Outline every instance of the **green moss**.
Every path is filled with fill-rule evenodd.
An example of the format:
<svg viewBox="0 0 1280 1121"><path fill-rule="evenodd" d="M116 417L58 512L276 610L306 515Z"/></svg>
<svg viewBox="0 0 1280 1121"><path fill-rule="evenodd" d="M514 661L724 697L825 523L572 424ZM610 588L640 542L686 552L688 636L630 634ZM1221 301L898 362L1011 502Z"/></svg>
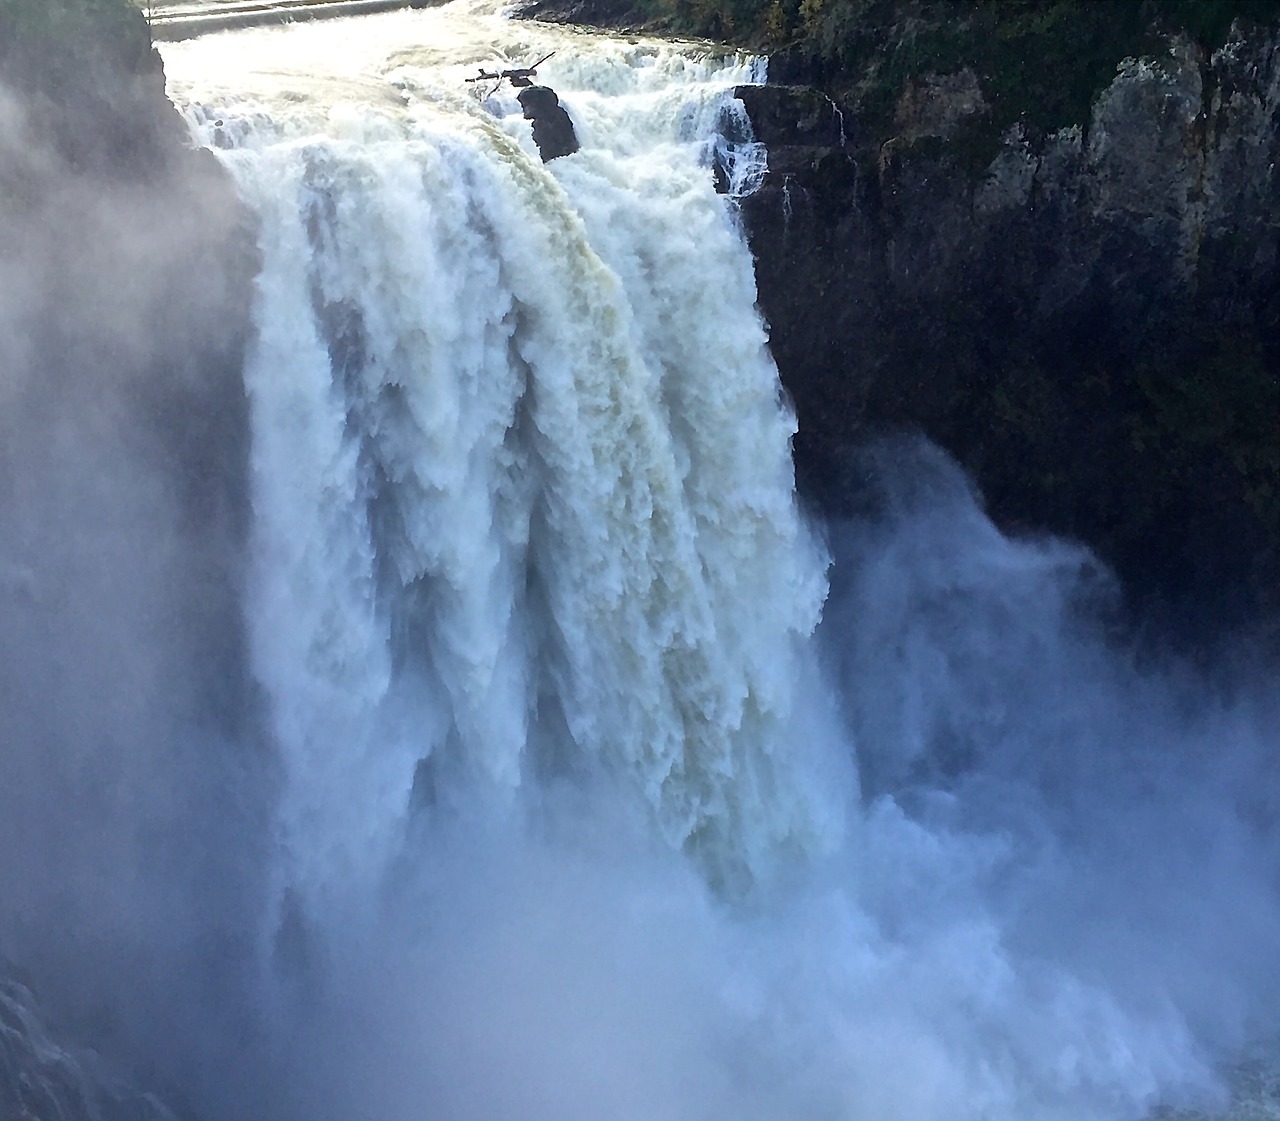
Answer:
<svg viewBox="0 0 1280 1121"><path fill-rule="evenodd" d="M114 53L123 50L127 55L135 56L143 49L149 49L149 36L139 39L138 28L144 22L140 10L129 0L0 0L0 66L5 59L39 50L49 52L51 59L94 53Z"/></svg>
<svg viewBox="0 0 1280 1121"><path fill-rule="evenodd" d="M0 83L22 98L27 124L72 169L128 179L146 177L163 165L182 133L181 121L163 96L163 70L141 10L129 0L0 0ZM18 190L14 171L0 167L0 188Z"/></svg>
<svg viewBox="0 0 1280 1121"><path fill-rule="evenodd" d="M0 25L6 32L5 43L11 43L16 37L46 39L69 35L77 39L90 30L109 30L110 25L124 19L133 18L138 9L127 0L0 0Z"/></svg>

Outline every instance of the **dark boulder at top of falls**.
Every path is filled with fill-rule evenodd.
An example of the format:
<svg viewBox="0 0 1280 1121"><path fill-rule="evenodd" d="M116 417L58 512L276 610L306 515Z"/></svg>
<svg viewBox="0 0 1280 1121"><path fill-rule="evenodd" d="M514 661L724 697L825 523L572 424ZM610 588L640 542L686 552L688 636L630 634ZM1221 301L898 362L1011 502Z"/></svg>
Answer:
<svg viewBox="0 0 1280 1121"><path fill-rule="evenodd" d="M525 119L531 120L533 137L544 162L579 151L579 143L570 117L559 101L558 95L549 87L534 85L521 89L517 96L522 108Z"/></svg>

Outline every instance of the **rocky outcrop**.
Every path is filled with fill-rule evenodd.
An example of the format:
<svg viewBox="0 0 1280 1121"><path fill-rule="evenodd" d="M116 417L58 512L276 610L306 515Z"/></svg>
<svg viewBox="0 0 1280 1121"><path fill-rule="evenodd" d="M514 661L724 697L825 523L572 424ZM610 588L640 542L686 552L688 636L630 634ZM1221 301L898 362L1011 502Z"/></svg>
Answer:
<svg viewBox="0 0 1280 1121"><path fill-rule="evenodd" d="M1236 620L1280 605L1280 32L1241 24L1211 57L1184 38L1167 39L1160 54L1125 60L1094 102L1089 120L1047 133L1014 123L990 156L988 98L973 71L918 76L901 87L887 136L817 89L781 86L740 89L771 166L763 189L741 203L775 358L798 411L797 470L804 491L827 509L841 509L856 488L845 471L846 450L877 430L916 427L954 453L976 478L996 516L1007 525L1069 533L1097 547L1136 592Z"/></svg>
<svg viewBox="0 0 1280 1121"><path fill-rule="evenodd" d="M140 11L127 0L9 0L0 10L0 278L0 353L7 376L0 428L7 454L0 458L0 510L17 531L31 518L31 533L9 532L0 546L0 561L11 570L47 568L47 558L19 555L53 514L45 501L32 501L37 474L57 471L64 478L71 464L56 457L58 440L76 447L81 462L99 451L105 463L85 473L84 484L105 488L125 462L163 475L185 532L195 536L189 558L207 583L193 603L203 601L202 640L217 634L224 683L233 679L238 657L237 599L230 575L247 523L248 422L241 373L256 263L256 234L227 174L209 153L192 149L183 120L165 96L163 70ZM226 712L226 695L207 698L210 712Z"/></svg>
<svg viewBox="0 0 1280 1121"><path fill-rule="evenodd" d="M185 135L182 122L165 97L163 69L152 46L141 10L120 0L6 0L0 4L0 79L9 98L21 105L22 123L30 136L58 154L65 172L124 180L151 176L181 161ZM3 172L6 187L13 191L15 174L23 173L23 162L6 160ZM13 105L6 114L6 128L12 143Z"/></svg>
<svg viewBox="0 0 1280 1121"><path fill-rule="evenodd" d="M7 964L0 960L0 1116L9 1121L77 1121L82 1118L97 1121L176 1121L176 1117L156 1096L133 1088L92 1051L70 1047L55 1038L32 991Z"/></svg>
<svg viewBox="0 0 1280 1121"><path fill-rule="evenodd" d="M561 104L555 91L548 87L532 85L520 89L517 96L522 108L524 118L532 121L532 135L544 163L578 151L579 145L571 118Z"/></svg>

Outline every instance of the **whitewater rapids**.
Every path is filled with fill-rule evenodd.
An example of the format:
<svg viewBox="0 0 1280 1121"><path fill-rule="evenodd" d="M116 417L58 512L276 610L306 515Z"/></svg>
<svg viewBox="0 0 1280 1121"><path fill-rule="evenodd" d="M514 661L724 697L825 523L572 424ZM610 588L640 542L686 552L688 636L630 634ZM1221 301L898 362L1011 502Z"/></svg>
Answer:
<svg viewBox="0 0 1280 1121"><path fill-rule="evenodd" d="M868 525L818 532L797 508L789 450L794 424L769 355L732 198L757 184L765 164L731 88L764 78L764 63L699 45L625 39L509 21L479 2L210 37L164 47L170 90L199 142L218 152L260 224L254 339L244 376L252 413L253 550L244 607L279 775L261 942L263 1062L282 1075L263 1109L273 1117L959 1121L1124 1121L1166 1103L1210 1106L1223 1100L1216 1065L1276 1021L1249 993L1278 978L1273 783L1240 802L1269 743L1270 692L1184 714L1176 688L1141 681L1080 621L1099 578L1092 560L1068 544L1007 542L989 525L953 466L911 444L887 450L866 477L890 480ZM464 79L555 52L539 73L573 118L582 151L544 166L512 92ZM1228 775L1206 765L1208 742L1234 761ZM1182 926L1194 902L1215 917Z"/></svg>

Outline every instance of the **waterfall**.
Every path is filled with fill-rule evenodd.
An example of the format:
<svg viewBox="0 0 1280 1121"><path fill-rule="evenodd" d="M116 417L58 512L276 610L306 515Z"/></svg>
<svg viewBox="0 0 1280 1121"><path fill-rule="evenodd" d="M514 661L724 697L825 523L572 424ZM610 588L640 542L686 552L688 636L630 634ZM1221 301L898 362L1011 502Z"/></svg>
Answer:
<svg viewBox="0 0 1280 1121"><path fill-rule="evenodd" d="M288 32L309 76L270 74L257 88L235 65L281 40L280 30L209 39L184 49L233 93L199 86L182 93L199 139L224 149L227 163L262 223L256 340L245 377L253 408L255 560L249 609L258 675L267 688L287 777L280 817L292 887L322 894L327 884L373 879L395 854L415 801L508 797L542 769L597 770L631 785L670 845L696 850L714 878L744 886L781 847L829 847L840 809L795 795L808 760L786 731L825 591L824 554L796 510L788 448L795 421L782 399L755 305L751 262L735 224L732 198L716 194L709 162L722 159L732 188L750 182L761 157L745 133L732 84L760 76L760 63L655 45L571 37L544 68L574 119L584 150L544 167L513 97L460 80L483 50L438 51L438 13L406 13L374 27L396 50L375 68L338 24Z"/></svg>
<svg viewBox="0 0 1280 1121"><path fill-rule="evenodd" d="M170 89L199 142L217 151L260 223L255 335L244 376L252 415L253 531L244 607L279 787L272 798L270 890L258 953L259 1090L238 1108L276 1118L815 1119L902 1121L1139 1121L1168 1106L1213 1108L1228 1099L1220 1067L1280 1024L1258 995L1279 980L1276 816L1274 686L1245 674L1226 697L1180 666L1145 672L1111 646L1096 613L1108 578L1081 548L1001 536L953 463L911 441L883 445L849 474L868 490L863 520L817 527L798 508L789 455L795 423L770 358L734 200L760 181L766 159L731 91L764 75L763 62L693 45L512 23L477 0L434 8L209 37L164 47ZM544 165L511 89L465 79L555 53L539 73L571 116L582 150Z"/></svg>

